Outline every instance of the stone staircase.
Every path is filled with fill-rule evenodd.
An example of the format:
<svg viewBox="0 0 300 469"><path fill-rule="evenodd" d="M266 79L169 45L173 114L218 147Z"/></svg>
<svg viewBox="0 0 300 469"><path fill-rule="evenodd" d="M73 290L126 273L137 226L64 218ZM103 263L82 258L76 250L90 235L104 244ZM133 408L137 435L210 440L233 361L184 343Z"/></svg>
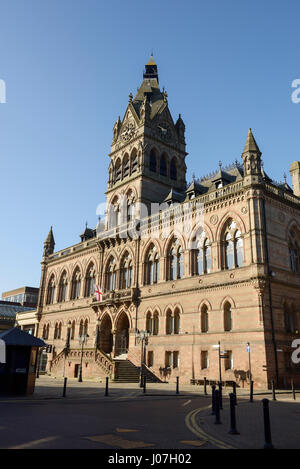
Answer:
<svg viewBox="0 0 300 469"><path fill-rule="evenodd" d="M138 367L137 367L132 363L128 360L120 359L114 359L115 365L115 375L114 380L115 382L132 383L138 383L139 381L139 376L140 372Z"/></svg>
<svg viewBox="0 0 300 469"><path fill-rule="evenodd" d="M140 378L140 367L134 365L130 360L119 357L114 359L115 365L115 375L114 380L115 382L132 383L138 383ZM151 382L153 383L162 381L149 369L145 366L144 373L145 373L147 382Z"/></svg>

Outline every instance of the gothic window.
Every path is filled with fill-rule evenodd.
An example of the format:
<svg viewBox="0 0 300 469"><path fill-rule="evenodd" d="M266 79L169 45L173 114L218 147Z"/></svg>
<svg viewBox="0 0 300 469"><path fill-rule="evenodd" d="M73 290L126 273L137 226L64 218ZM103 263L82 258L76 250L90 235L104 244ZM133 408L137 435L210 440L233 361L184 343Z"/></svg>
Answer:
<svg viewBox="0 0 300 469"><path fill-rule="evenodd" d="M121 214L119 198L116 196L113 200L111 204L109 206L109 228L115 228L121 224Z"/></svg>
<svg viewBox="0 0 300 469"><path fill-rule="evenodd" d="M57 339L58 337L58 323L55 323L54 332L54 339Z"/></svg>
<svg viewBox="0 0 300 469"><path fill-rule="evenodd" d="M78 267L73 274L72 282L71 297L70 299L77 299L80 297L81 281L81 275L80 270Z"/></svg>
<svg viewBox="0 0 300 469"><path fill-rule="evenodd" d="M47 335L46 337L47 331L47 326L45 325L44 324L43 329L42 338L45 339L47 339Z"/></svg>
<svg viewBox="0 0 300 469"><path fill-rule="evenodd" d="M131 190L130 190L127 195L126 198L126 210L127 222L134 220L135 216L135 201L134 196Z"/></svg>
<svg viewBox="0 0 300 469"><path fill-rule="evenodd" d="M182 278L182 277L184 273L184 262L183 251L181 246L179 243L178 239L175 239L169 249L167 258L168 270L167 280L173 280Z"/></svg>
<svg viewBox="0 0 300 469"><path fill-rule="evenodd" d="M71 330L70 339L73 340L74 340L75 336L75 320L73 320L71 326Z"/></svg>
<svg viewBox="0 0 300 469"><path fill-rule="evenodd" d="M84 335L88 335L88 319L86 319L84 323Z"/></svg>
<svg viewBox="0 0 300 469"><path fill-rule="evenodd" d="M157 160L155 150L152 149L150 153L150 158L149 165L150 171L155 172L156 172L157 162Z"/></svg>
<svg viewBox="0 0 300 469"><path fill-rule="evenodd" d="M206 305L203 305L201 309L201 332L204 333L208 332L208 309Z"/></svg>
<svg viewBox="0 0 300 469"><path fill-rule="evenodd" d="M153 316L153 329L152 331L153 335L158 335L159 329L159 316L158 312L155 312Z"/></svg>
<svg viewBox="0 0 300 469"><path fill-rule="evenodd" d="M165 176L167 176L167 161L165 153L164 155L163 153L160 159L160 175Z"/></svg>
<svg viewBox="0 0 300 469"><path fill-rule="evenodd" d="M59 286L59 297L58 301L61 302L62 302L66 301L67 297L67 291L68 283L67 276L66 272L64 272L61 277L60 283Z"/></svg>
<svg viewBox="0 0 300 469"><path fill-rule="evenodd" d="M244 249L243 238L241 232L237 228L235 222L231 220L227 225L224 232L222 244L223 246L223 268L227 269L231 269L235 268L242 267L244 263Z"/></svg>
<svg viewBox="0 0 300 469"><path fill-rule="evenodd" d="M296 273L300 273L299 253L299 249L296 237L294 231L290 231L289 242L289 249L290 267L292 272Z"/></svg>
<svg viewBox="0 0 300 469"><path fill-rule="evenodd" d="M150 249L149 249L146 257L145 268L145 284L154 284L158 282L159 274L159 259L157 251L155 246L151 245Z"/></svg>
<svg viewBox="0 0 300 469"><path fill-rule="evenodd" d="M121 261L120 280L120 288L122 289L126 289L131 287L132 285L132 262L131 258L128 253L123 257L122 263Z"/></svg>
<svg viewBox="0 0 300 469"><path fill-rule="evenodd" d="M224 330L227 331L231 331L232 329L232 314L231 307L230 303L226 303L224 306Z"/></svg>
<svg viewBox="0 0 300 469"><path fill-rule="evenodd" d="M121 180L122 174L121 160L118 158L117 162L116 160L115 171L115 182L119 182L117 181Z"/></svg>
<svg viewBox="0 0 300 469"><path fill-rule="evenodd" d="M177 172L176 161L174 157L171 162L170 169L170 177L171 179L176 181L177 179Z"/></svg>
<svg viewBox="0 0 300 469"><path fill-rule="evenodd" d="M172 334L173 330L173 320L172 313L169 309L166 314L166 333L167 335Z"/></svg>
<svg viewBox="0 0 300 469"><path fill-rule="evenodd" d="M152 325L153 320L152 322L152 317L150 312L148 312L146 318L146 331L151 334L152 334L152 329L153 323Z"/></svg>
<svg viewBox="0 0 300 469"><path fill-rule="evenodd" d="M127 153L124 155L123 162L123 176L124 178L128 176L129 176L130 170L130 166L129 157Z"/></svg>
<svg viewBox="0 0 300 469"><path fill-rule="evenodd" d="M53 275L50 280L48 286L47 303L48 304L52 304L54 303L55 293L55 282L54 275Z"/></svg>
<svg viewBox="0 0 300 469"><path fill-rule="evenodd" d="M179 334L180 332L180 314L179 310L175 310L174 317L174 326L173 330L174 334Z"/></svg>
<svg viewBox="0 0 300 469"><path fill-rule="evenodd" d="M106 274L106 290L111 291L115 290L116 286L116 266L115 259L112 257L108 263L107 265Z"/></svg>
<svg viewBox="0 0 300 469"><path fill-rule="evenodd" d="M205 232L202 232L201 238L197 241L196 248L193 252L193 274L200 275L211 272L211 246L209 240L205 236Z"/></svg>
<svg viewBox="0 0 300 469"><path fill-rule="evenodd" d="M289 333L294 333L299 330L298 329L297 326L296 315L293 307L289 306L286 303L284 306L284 315L285 327L285 331Z"/></svg>
<svg viewBox="0 0 300 469"><path fill-rule="evenodd" d="M138 161L138 156L136 148L135 150L134 148L131 154L131 174L137 171Z"/></svg>
<svg viewBox="0 0 300 469"><path fill-rule="evenodd" d="M79 337L82 337L84 333L84 324L83 320L81 320L79 326Z"/></svg>
<svg viewBox="0 0 300 469"><path fill-rule="evenodd" d="M62 325L61 321L60 323L56 323L55 325L54 334L54 339L61 339Z"/></svg>
<svg viewBox="0 0 300 469"><path fill-rule="evenodd" d="M95 268L93 264L91 264L88 269L87 272L86 277L86 281L85 296L88 297L92 296L94 294L95 288Z"/></svg>

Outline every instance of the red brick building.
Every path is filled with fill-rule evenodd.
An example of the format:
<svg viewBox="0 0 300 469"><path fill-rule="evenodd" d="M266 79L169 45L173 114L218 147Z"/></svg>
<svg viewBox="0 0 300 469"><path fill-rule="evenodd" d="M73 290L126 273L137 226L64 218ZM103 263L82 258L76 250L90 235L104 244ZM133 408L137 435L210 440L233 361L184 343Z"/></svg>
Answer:
<svg viewBox="0 0 300 469"><path fill-rule="evenodd" d="M240 161L228 167L221 167L210 175L187 184L185 126L181 117L174 121L169 110L166 91L160 91L156 64L152 56L146 66L142 83L135 97L131 95L123 118L115 122L109 159L106 215L95 229L86 228L79 243L55 253L52 228L45 242L39 298L36 315L39 323L39 333L53 348L48 357L47 370L56 375L77 376L82 356L83 362L83 377L100 378L108 375L115 379L135 374L141 363L141 344L136 336L136 331L150 331L145 357L148 371L159 378L174 381L177 375L185 382L195 379L219 380L220 374L223 381L235 381L242 386L249 384L249 353L246 345L250 343L252 377L256 387L267 387L274 378L280 386L289 386L292 377L300 386L298 368L291 360L293 340L299 337L300 271L299 255L300 237L300 163L296 162L291 165L293 189L286 183L276 183L264 172L260 150L250 128ZM68 330L70 335L70 349L66 360L64 352ZM101 300L94 293L96 284L103 293ZM85 338L84 344L79 342L78 335ZM219 349L223 357L219 362Z"/></svg>

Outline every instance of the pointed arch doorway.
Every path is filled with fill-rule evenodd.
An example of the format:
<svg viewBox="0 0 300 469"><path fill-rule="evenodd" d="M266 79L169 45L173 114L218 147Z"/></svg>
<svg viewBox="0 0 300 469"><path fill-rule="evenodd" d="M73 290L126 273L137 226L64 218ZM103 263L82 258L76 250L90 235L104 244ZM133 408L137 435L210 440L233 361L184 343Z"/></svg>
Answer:
<svg viewBox="0 0 300 469"><path fill-rule="evenodd" d="M113 349L113 341L112 326L112 322L110 317L107 313L103 318L101 322L99 335L98 340L98 345L99 349L108 354L112 353Z"/></svg>
<svg viewBox="0 0 300 469"><path fill-rule="evenodd" d="M119 317L116 326L115 352L115 356L117 356L128 353L129 341L129 325L130 327L129 320L127 314L123 311Z"/></svg>

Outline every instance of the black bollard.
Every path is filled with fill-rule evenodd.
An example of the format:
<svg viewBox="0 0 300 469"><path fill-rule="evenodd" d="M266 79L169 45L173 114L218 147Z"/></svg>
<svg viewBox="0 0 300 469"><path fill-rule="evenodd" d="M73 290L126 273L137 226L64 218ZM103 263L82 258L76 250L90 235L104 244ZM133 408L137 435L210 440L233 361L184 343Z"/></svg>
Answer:
<svg viewBox="0 0 300 469"><path fill-rule="evenodd" d="M221 424L220 417L220 397L219 390L215 390L215 424Z"/></svg>
<svg viewBox="0 0 300 469"><path fill-rule="evenodd" d="M274 448L272 444L271 435L270 423L269 410L269 401L268 399L264 399L262 400L263 406L264 428L265 441L264 448L265 449L272 449Z"/></svg>
<svg viewBox="0 0 300 469"><path fill-rule="evenodd" d="M222 402L222 383L223 382L219 381L219 399L220 407L221 411L223 409Z"/></svg>
<svg viewBox="0 0 300 469"><path fill-rule="evenodd" d="M177 375L176 380L176 394L179 394L179 378Z"/></svg>
<svg viewBox="0 0 300 469"><path fill-rule="evenodd" d="M146 375L144 375L143 382L143 393L146 393Z"/></svg>
<svg viewBox="0 0 300 469"><path fill-rule="evenodd" d="M212 415L215 415L215 396L216 386L214 385L211 386L212 390Z"/></svg>
<svg viewBox="0 0 300 469"><path fill-rule="evenodd" d="M233 393L235 397L235 405L237 405L237 399L236 388L236 384L234 381L232 385L233 391Z"/></svg>
<svg viewBox="0 0 300 469"><path fill-rule="evenodd" d="M230 429L229 433L234 435L235 434L239 434L236 427L236 423L235 404L235 397L234 393L230 393L229 395L230 399Z"/></svg>
<svg viewBox="0 0 300 469"><path fill-rule="evenodd" d="M64 380L63 395L62 397L66 397L66 391L67 383L67 379L65 376Z"/></svg>
<svg viewBox="0 0 300 469"><path fill-rule="evenodd" d="M251 379L250 384L250 397L249 402L251 402L252 404L253 400L253 382Z"/></svg>
<svg viewBox="0 0 300 469"><path fill-rule="evenodd" d="M108 385L109 379L110 378L106 377L106 383L105 392L105 396L108 396Z"/></svg>
<svg viewBox="0 0 300 469"><path fill-rule="evenodd" d="M204 379L204 395L207 395L207 381L205 376Z"/></svg>
<svg viewBox="0 0 300 469"><path fill-rule="evenodd" d="M272 400L275 401L276 401L275 385L274 380L271 381L272 391Z"/></svg>
<svg viewBox="0 0 300 469"><path fill-rule="evenodd" d="M294 382L292 379L291 383L292 389L292 395L294 400L296 400L296 395L294 386Z"/></svg>

